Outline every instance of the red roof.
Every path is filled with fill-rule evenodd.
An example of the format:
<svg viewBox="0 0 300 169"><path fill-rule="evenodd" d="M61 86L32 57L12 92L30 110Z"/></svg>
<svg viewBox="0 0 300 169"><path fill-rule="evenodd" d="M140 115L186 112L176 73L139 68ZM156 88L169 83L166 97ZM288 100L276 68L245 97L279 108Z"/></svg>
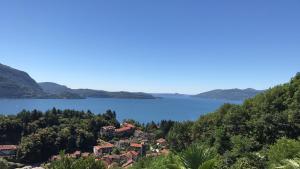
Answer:
<svg viewBox="0 0 300 169"><path fill-rule="evenodd" d="M142 148L142 144L132 143L129 145L132 147Z"/></svg>
<svg viewBox="0 0 300 169"><path fill-rule="evenodd" d="M113 148L114 146L114 145L110 143L106 143L106 144L99 146L94 146L94 148L98 149L96 150L108 148Z"/></svg>
<svg viewBox="0 0 300 169"><path fill-rule="evenodd" d="M7 150L16 150L17 148L17 146L15 145L0 145L0 151Z"/></svg>
<svg viewBox="0 0 300 169"><path fill-rule="evenodd" d="M130 131L132 128L133 127L121 127L123 128L115 129L115 132L119 133L122 132Z"/></svg>
<svg viewBox="0 0 300 169"><path fill-rule="evenodd" d="M125 154L129 155L138 156L139 153L135 151L130 151Z"/></svg>

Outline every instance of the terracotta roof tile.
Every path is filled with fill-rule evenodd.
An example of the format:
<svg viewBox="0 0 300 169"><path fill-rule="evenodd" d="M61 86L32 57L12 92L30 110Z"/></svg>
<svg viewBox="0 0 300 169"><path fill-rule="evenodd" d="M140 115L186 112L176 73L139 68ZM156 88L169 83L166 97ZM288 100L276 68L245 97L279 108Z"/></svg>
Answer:
<svg viewBox="0 0 300 169"><path fill-rule="evenodd" d="M142 148L142 144L132 143L129 145L132 147Z"/></svg>
<svg viewBox="0 0 300 169"><path fill-rule="evenodd" d="M105 143L107 144L104 144L100 146L94 146L94 148L98 149L96 150L107 148L113 148L114 146L114 145L110 143Z"/></svg>
<svg viewBox="0 0 300 169"><path fill-rule="evenodd" d="M6 150L16 150L17 148L17 146L15 145L0 145L0 149L1 151Z"/></svg>

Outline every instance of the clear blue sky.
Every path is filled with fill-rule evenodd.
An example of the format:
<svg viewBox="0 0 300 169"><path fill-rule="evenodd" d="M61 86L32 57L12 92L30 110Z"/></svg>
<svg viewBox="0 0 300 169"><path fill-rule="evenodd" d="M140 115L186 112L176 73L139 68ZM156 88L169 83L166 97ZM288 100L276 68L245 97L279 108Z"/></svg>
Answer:
<svg viewBox="0 0 300 169"><path fill-rule="evenodd" d="M74 88L85 88L102 89L112 91L125 90L132 91L196 93L217 88L251 88L264 89L287 81L300 70L300 0L250 0L246 1L236 0L219 1L215 0L200 1L196 0L81 0L0 0L0 62L7 65L26 71L38 82L47 81L56 82Z"/></svg>

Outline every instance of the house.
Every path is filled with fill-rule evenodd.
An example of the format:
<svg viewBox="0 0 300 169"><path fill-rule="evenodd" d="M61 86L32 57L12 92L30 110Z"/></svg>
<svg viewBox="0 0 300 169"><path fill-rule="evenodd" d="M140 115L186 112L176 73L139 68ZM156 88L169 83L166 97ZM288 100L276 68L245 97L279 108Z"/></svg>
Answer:
<svg viewBox="0 0 300 169"><path fill-rule="evenodd" d="M130 140L126 139L122 139L122 140L117 141L115 144L116 147L120 149L124 149L123 150L128 148L130 145Z"/></svg>
<svg viewBox="0 0 300 169"><path fill-rule="evenodd" d="M100 155L111 153L114 147L114 145L110 143L105 143L100 146L94 146L93 151L95 156L102 156Z"/></svg>
<svg viewBox="0 0 300 169"><path fill-rule="evenodd" d="M113 126L104 126L100 129L100 133L101 137L106 137L110 138L114 137L115 133L115 127Z"/></svg>
<svg viewBox="0 0 300 169"><path fill-rule="evenodd" d="M115 129L115 132L116 136L121 137L128 137L134 134L135 128L135 126L131 124L127 123L123 123L122 127L118 129Z"/></svg>
<svg viewBox="0 0 300 169"><path fill-rule="evenodd" d="M9 157L14 156L16 155L17 147L16 145L0 145L0 157Z"/></svg>
<svg viewBox="0 0 300 169"><path fill-rule="evenodd" d="M134 135L134 137L138 137L139 138L143 137L144 133L143 131L139 130L135 130Z"/></svg>
<svg viewBox="0 0 300 169"><path fill-rule="evenodd" d="M161 138L157 140L156 141L157 145L162 147L166 147L167 145L167 141L165 139Z"/></svg>
<svg viewBox="0 0 300 169"><path fill-rule="evenodd" d="M101 160L105 161L108 165L109 165L115 162L116 163L120 163L122 159L120 155L114 155L116 154L112 155L107 155L103 156Z"/></svg>
<svg viewBox="0 0 300 169"><path fill-rule="evenodd" d="M131 143L130 145L130 149L139 153L139 155L144 156L146 153L146 148L145 144L141 143L142 144L135 143Z"/></svg>

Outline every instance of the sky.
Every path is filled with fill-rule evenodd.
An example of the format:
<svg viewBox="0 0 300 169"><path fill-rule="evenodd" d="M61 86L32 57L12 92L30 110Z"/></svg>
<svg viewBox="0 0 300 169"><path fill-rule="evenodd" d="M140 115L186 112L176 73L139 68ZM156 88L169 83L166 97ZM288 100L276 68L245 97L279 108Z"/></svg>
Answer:
<svg viewBox="0 0 300 169"><path fill-rule="evenodd" d="M300 70L300 0L251 0L245 1L235 0L218 1L214 0L72 0L0 0L0 63L25 71L38 82L54 82L66 85L72 88L88 88L112 91L124 91L160 93L181 93L194 94L213 89L248 88L264 89L286 82Z"/></svg>

